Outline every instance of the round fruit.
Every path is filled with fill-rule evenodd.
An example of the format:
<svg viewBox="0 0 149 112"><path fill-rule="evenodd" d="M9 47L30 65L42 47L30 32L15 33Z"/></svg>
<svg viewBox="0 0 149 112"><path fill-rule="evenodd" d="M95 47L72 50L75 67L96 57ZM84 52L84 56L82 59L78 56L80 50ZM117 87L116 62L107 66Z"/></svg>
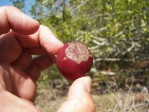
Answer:
<svg viewBox="0 0 149 112"><path fill-rule="evenodd" d="M66 79L70 80L74 80L80 77L81 77L85 76L87 72L89 72L91 68L93 63L93 59L91 53L87 47L81 43L77 42L71 42L66 44L58 51L57 58L57 66L60 72Z"/></svg>

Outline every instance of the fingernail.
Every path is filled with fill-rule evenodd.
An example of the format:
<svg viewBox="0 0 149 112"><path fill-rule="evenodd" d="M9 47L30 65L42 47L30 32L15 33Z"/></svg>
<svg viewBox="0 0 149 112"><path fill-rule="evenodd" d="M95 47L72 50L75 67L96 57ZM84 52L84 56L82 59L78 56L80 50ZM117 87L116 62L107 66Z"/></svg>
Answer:
<svg viewBox="0 0 149 112"><path fill-rule="evenodd" d="M88 92L91 92L91 78L88 76L87 75L84 79L84 84Z"/></svg>

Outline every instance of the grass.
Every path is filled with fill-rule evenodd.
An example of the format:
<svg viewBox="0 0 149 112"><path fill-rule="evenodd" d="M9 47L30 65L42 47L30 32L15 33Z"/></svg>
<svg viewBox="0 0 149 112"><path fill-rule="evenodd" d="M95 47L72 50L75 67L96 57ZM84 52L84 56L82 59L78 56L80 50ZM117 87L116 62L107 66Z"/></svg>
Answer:
<svg viewBox="0 0 149 112"><path fill-rule="evenodd" d="M97 112L149 112L149 94L147 93L134 93L130 91L126 92L119 92L104 94L100 95L94 94L93 97L96 106ZM38 92L37 98L35 102L35 104L38 108L42 110L42 112L56 112L57 110L66 99L67 93L68 92L66 92L62 94L58 94L63 92L62 91L64 90L60 90L52 89L53 90L47 89L48 90L43 89L39 89Z"/></svg>
<svg viewBox="0 0 149 112"><path fill-rule="evenodd" d="M95 103L97 108L97 112L148 112L149 110L149 101L148 104L145 100L139 101L136 100L136 95L138 95L131 92L127 93L117 92L118 93L113 93L97 96L93 96L95 100Z"/></svg>

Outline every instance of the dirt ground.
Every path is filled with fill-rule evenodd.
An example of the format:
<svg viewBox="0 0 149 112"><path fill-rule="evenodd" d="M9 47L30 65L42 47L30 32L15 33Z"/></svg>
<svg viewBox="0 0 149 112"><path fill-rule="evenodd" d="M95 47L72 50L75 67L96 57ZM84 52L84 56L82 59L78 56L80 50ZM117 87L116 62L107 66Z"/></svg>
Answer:
<svg viewBox="0 0 149 112"><path fill-rule="evenodd" d="M35 104L37 107L38 108L43 112L56 112L61 105L66 99L66 95L64 96L57 95L52 91L46 90L42 89L44 90L39 90L37 94L37 98L36 99Z"/></svg>
<svg viewBox="0 0 149 112"><path fill-rule="evenodd" d="M92 95L93 98L95 102L96 106L96 108L97 112L149 112L149 94L147 93L133 93L130 91L128 92L119 92L104 94L99 94L101 95L96 94ZM43 112L56 112L57 110L66 99L67 93L67 91L51 90L40 89L39 91L38 89L37 99L36 97L35 105Z"/></svg>

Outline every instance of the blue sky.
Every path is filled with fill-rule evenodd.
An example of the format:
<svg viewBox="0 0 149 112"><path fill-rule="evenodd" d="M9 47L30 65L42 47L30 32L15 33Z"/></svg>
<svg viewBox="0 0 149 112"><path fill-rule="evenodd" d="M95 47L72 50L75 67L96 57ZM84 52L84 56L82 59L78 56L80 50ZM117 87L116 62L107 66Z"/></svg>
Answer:
<svg viewBox="0 0 149 112"><path fill-rule="evenodd" d="M32 16L29 14L29 10L31 7L31 5L35 3L35 0L25 0L25 13L30 16ZM11 0L0 0L0 6L12 6L13 4L9 1Z"/></svg>
<svg viewBox="0 0 149 112"><path fill-rule="evenodd" d="M10 1L8 0L0 0L0 6L3 6L10 5L8 6L12 5Z"/></svg>

